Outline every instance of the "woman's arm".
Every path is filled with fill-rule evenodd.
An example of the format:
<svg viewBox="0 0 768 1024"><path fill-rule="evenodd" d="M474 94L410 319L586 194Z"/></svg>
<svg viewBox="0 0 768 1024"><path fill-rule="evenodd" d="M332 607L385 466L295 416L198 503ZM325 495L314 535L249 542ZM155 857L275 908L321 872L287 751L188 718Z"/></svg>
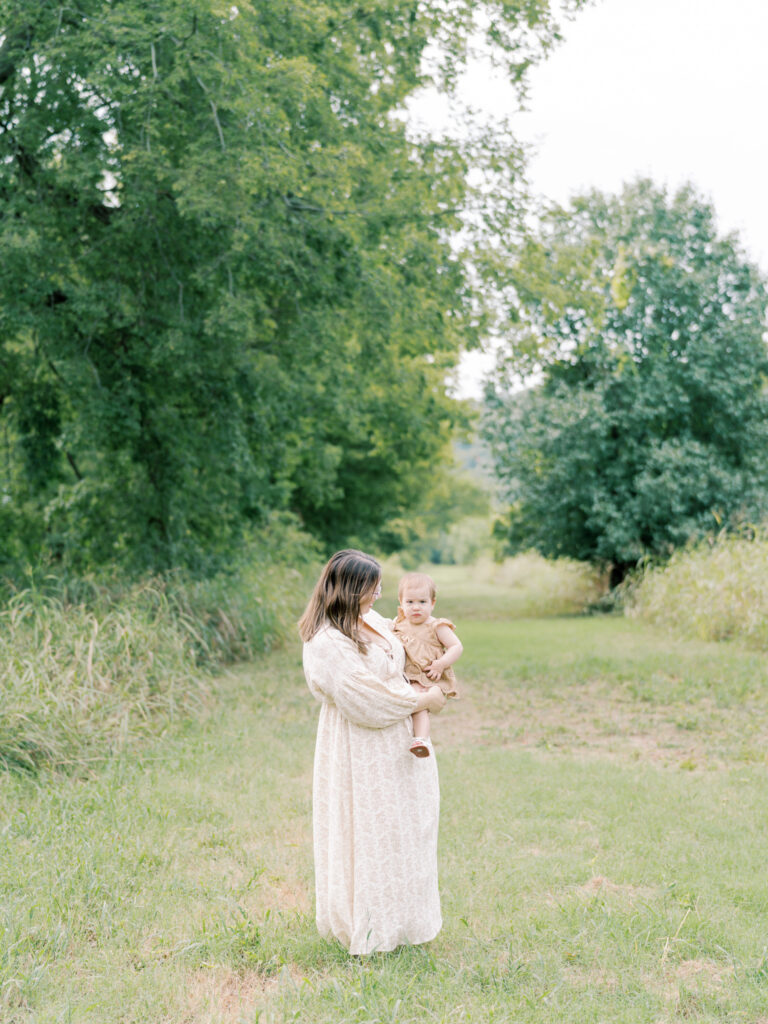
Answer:
<svg viewBox="0 0 768 1024"><path fill-rule="evenodd" d="M328 631L315 637L304 646L304 668L309 688L318 699L335 704L343 716L354 724L373 729L386 728L408 717L416 710L419 698L427 695L415 692L404 678L380 675L371 670L368 660L361 655L354 643L336 631Z"/></svg>

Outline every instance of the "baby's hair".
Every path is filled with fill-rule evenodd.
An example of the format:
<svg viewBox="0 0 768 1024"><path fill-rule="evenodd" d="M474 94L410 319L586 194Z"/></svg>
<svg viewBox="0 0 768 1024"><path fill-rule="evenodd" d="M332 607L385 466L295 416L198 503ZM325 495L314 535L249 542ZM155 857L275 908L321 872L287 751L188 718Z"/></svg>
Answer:
<svg viewBox="0 0 768 1024"><path fill-rule="evenodd" d="M431 600L435 602L436 596L436 589L434 581L429 575L417 572L411 572L404 575L399 582L398 591L398 599L402 600L403 591L407 585L425 585L429 587Z"/></svg>

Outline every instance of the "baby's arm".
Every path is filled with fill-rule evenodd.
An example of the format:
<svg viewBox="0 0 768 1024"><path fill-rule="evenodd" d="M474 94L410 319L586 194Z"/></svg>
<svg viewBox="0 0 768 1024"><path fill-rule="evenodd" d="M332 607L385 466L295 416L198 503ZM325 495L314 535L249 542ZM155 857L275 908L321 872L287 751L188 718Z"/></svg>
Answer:
<svg viewBox="0 0 768 1024"><path fill-rule="evenodd" d="M459 659L463 651L463 646L453 629L446 624L442 623L436 627L435 633L445 649L444 655L433 661L427 669L426 673L430 679L439 679L443 671Z"/></svg>

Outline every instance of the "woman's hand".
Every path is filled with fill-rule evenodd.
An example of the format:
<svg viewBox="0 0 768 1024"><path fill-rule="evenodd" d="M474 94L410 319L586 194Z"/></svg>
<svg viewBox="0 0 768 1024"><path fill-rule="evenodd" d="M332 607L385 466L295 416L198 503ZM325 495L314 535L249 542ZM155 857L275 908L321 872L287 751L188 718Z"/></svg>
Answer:
<svg viewBox="0 0 768 1024"><path fill-rule="evenodd" d="M431 713L435 714L440 712L444 707L447 702L447 700L440 687L435 685L430 687L424 695L425 701L425 708Z"/></svg>

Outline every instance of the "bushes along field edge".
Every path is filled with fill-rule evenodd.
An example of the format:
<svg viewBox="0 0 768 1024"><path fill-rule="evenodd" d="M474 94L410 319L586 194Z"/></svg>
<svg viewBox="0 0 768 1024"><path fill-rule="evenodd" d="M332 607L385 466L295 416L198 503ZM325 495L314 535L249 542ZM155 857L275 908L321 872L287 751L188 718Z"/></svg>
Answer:
<svg viewBox="0 0 768 1024"><path fill-rule="evenodd" d="M626 593L626 613L666 628L683 637L715 641L736 639L750 647L762 650L768 649L768 532L764 528L751 536L728 534L676 551L664 566L647 566L629 586Z"/></svg>

